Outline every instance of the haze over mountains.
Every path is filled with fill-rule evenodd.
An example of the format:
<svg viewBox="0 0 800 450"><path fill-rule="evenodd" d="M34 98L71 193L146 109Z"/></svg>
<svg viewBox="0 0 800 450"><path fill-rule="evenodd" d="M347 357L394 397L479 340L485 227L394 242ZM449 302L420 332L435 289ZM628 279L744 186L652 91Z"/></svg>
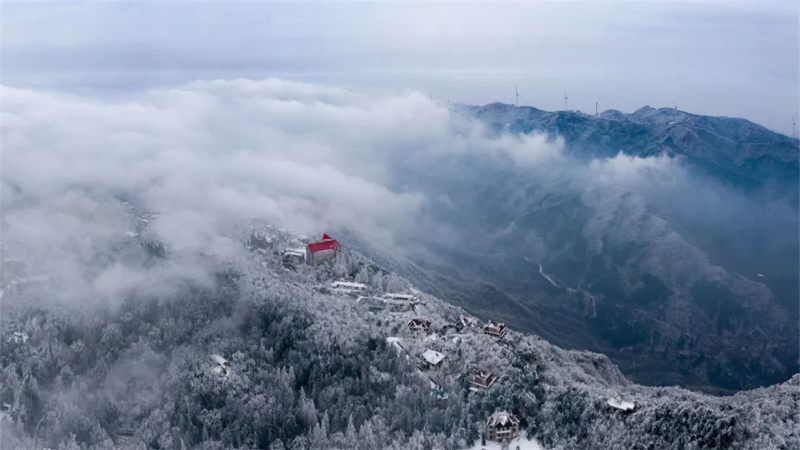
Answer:
<svg viewBox="0 0 800 450"><path fill-rule="evenodd" d="M448 232L417 240L426 250L411 252L409 258L425 270L417 272L433 291L479 314L500 313L514 327L538 333L559 345L605 352L637 381L650 384L677 384L715 391L744 389L782 381L797 372L798 326L798 162L797 141L742 119L698 116L671 108L642 108L628 115L615 110L592 116L572 111L552 112L495 103L481 107L459 106L454 111L478 118L493 135L523 137L545 132L548 142L564 146L557 159L532 153L512 156L516 163L477 156L438 159L426 166L417 165L398 168L405 183L418 185L429 194L425 212Z"/></svg>
<svg viewBox="0 0 800 450"><path fill-rule="evenodd" d="M797 142L742 119L697 116L670 108L643 108L629 114L608 110L596 117L572 111L552 112L500 104L447 107L418 93L367 95L333 87L274 80L197 82L169 90L149 91L115 101L8 88L4 90L4 190L6 254L26 256L39 271L63 279L57 297L65 301L91 293L100 303L118 298L130 281L153 275L121 266L103 268L90 258L123 224L107 196L139 203L158 213L151 226L168 245L205 251L229 252L227 240L216 237L230 220L259 217L300 233L335 227L351 233L353 243L372 241L377 252L361 247L380 261L382 254L405 262L394 269L432 292L481 316L499 315L516 329L535 332L561 346L605 352L637 381L648 384L677 384L704 389L738 390L784 381L797 371L798 281ZM189 262L184 274L196 273Z"/></svg>
<svg viewBox="0 0 800 450"><path fill-rule="evenodd" d="M143 442L165 446L181 439L194 445L256 445L313 438L340 447L363 430L363 439L380 434L382 444L457 447L476 437L471 424L498 407L525 411L528 430L545 444L579 448L592 434L596 449L618 442L678 448L745 442L752 448L796 442L797 378L798 324L798 269L797 142L740 119L702 117L671 109L643 108L631 114L605 112L598 117L497 104L448 107L420 93L370 95L332 87L270 79L199 82L112 99L11 88L3 88L3 275L4 333L29 332L30 347L4 336L2 402L12 405L23 434L8 435L26 444L37 438L37 422L51 445L69 444L72 432L80 442L106 448L131 426ZM440 406L418 413L432 398L380 342L396 325L312 287L338 276L365 277L376 284L390 273L437 297L424 312L445 323L460 307L482 319L504 320L532 350L520 358L496 345L478 349L499 353L498 367L512 366L508 386L487 400L458 397L445 424ZM358 267L346 273L289 269L244 247L249 232L263 226L303 234L331 231L349 248ZM199 359L216 347L246 367L242 381L253 414L239 415L242 403L202 373ZM557 350L531 333L564 348L602 352L639 384L679 385L721 394L781 382L775 387L719 399L675 389L632 386L602 356ZM276 433L250 433L266 422L254 412L270 410L262 402L269 385L286 387L279 404L292 414ZM606 414L604 398L620 388L647 405L633 421ZM347 415L356 403L336 410L334 399L357 395L365 402L351 429ZM329 432L323 434L324 417L310 413L309 396L320 410L330 411ZM311 377L318 367L332 367L341 378ZM192 396L191 410L174 409L184 394ZM338 330L341 347L319 345ZM754 409L767 424L742 422ZM308 364L321 351L332 366ZM400 389L408 402L383 403ZM451 397L463 392L460 378L449 385ZM238 432L226 435L221 424L234 421ZM276 246L297 245L281 232ZM306 375L292 380L287 366ZM153 388L140 403L141 385ZM548 372L546 384L534 380Z"/></svg>

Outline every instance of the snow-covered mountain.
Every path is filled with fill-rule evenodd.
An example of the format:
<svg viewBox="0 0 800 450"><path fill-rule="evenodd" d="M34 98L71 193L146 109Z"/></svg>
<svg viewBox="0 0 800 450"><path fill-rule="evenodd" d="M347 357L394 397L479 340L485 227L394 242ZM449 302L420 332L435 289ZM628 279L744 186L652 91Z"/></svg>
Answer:
<svg viewBox="0 0 800 450"><path fill-rule="evenodd" d="M510 329L502 340L483 334L481 326L458 328L455 320L468 312L416 288L408 281L348 247L320 266L309 266L283 256L284 250L302 246L309 240L269 227L241 227L231 238L241 246L234 259L217 254L195 255L167 246L156 252L145 227L119 238L108 258L124 264L141 264L156 273L190 257L214 277L211 283L186 282L175 290L155 293L138 287L116 307L53 305L40 296L49 286L33 284L6 290L0 331L1 439L3 448L42 446L53 448L345 448L378 449L467 448L478 444L484 420L497 410L519 415L524 434L546 448L793 448L800 444L800 379L727 397L713 397L680 389L646 387L630 383L607 357L590 352L562 350L537 336ZM389 291L410 293L418 300L411 309L386 310L331 287L336 279L363 283L367 289L359 294L376 298ZM487 391L470 389L470 380L481 369L497 376ZM443 367L422 370L421 355L429 349L445 356ZM409 330L405 324L416 317L430 322L430 333ZM15 331L30 336L26 341L13 339Z"/></svg>
<svg viewBox="0 0 800 450"><path fill-rule="evenodd" d="M556 112L492 103L481 107L456 107L456 113L480 119L493 135L506 137L506 147L541 135L564 150L557 161L540 151L542 145L509 151L507 160L472 154L447 155L424 164L397 160L397 178L429 194L423 217L433 225L399 245L406 262L394 269L479 316L498 315L518 329L535 332L563 347L594 350L609 355L628 375L645 384L680 385L715 392L728 392L783 382L798 372L798 208L798 142L745 120L700 116L669 108L642 108L630 114L609 110L595 117L572 111ZM356 241L355 246L381 261L381 248Z"/></svg>
<svg viewBox="0 0 800 450"><path fill-rule="evenodd" d="M792 199L791 162L781 156L782 141L750 146L774 136L757 127L725 119L681 118L692 144L677 145L672 109L613 115L608 119L503 106L452 110L419 93L374 95L276 79L199 82L111 99L4 88L2 214L2 341L0 351L0 407L4 447L368 448L458 448L479 445L479 425L493 413L516 425L545 447L796 447L797 334L798 214ZM312 233L331 231L347 248L333 263L313 268L292 263L306 239L279 230ZM474 329L459 333L452 321L464 314L508 325L507 340L498 341ZM717 399L679 389L639 387L627 381L623 374L640 384L680 385L727 392L766 385L777 386ZM409 312L402 303L374 298L384 290L417 296L425 302ZM340 295L347 287L330 285L341 278L371 286L363 300ZM482 370L498 376L486 394L470 391L470 378ZM405 332L404 324L414 317L437 336ZM419 375L420 354L431 365L447 365L427 378Z"/></svg>
<svg viewBox="0 0 800 450"><path fill-rule="evenodd" d="M564 137L569 149L584 156L612 157L620 152L630 155L651 156L667 153L684 156L691 163L709 173L730 183L752 188L775 184L790 184L782 192L796 202L798 193L792 188L797 186L798 173L798 141L767 129L746 119L697 115L673 108L656 108L645 106L629 114L607 109L596 116L574 111L545 111L530 107L517 107L500 103L494 103L483 106L465 106L458 109L475 115L497 130L507 129L520 133L543 132Z"/></svg>

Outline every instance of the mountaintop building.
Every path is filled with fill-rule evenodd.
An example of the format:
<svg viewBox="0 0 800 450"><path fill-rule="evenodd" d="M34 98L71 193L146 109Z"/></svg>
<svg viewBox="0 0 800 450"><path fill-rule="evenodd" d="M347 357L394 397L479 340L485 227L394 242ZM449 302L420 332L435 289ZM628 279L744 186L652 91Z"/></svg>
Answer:
<svg viewBox="0 0 800 450"><path fill-rule="evenodd" d="M321 241L309 243L306 248L306 262L312 265L316 265L323 261L333 259L341 248L341 244L335 239L326 233L324 233Z"/></svg>

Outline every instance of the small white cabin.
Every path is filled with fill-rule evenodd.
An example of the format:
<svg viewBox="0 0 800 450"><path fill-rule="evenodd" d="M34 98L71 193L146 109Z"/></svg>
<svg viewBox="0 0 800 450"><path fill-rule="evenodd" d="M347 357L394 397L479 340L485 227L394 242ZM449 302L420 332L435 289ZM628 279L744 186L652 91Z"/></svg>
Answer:
<svg viewBox="0 0 800 450"><path fill-rule="evenodd" d="M340 281L335 281L331 284L333 289L337 289L353 291L364 291L368 288L365 284L352 282Z"/></svg>
<svg viewBox="0 0 800 450"><path fill-rule="evenodd" d="M421 356L426 365L430 369L440 368L442 364L446 357L445 355L436 351L429 349L427 349Z"/></svg>
<svg viewBox="0 0 800 450"><path fill-rule="evenodd" d="M632 402L623 400L619 396L615 398L610 398L607 400L607 404L612 407L620 411L627 412L632 412L635 408L635 404Z"/></svg>
<svg viewBox="0 0 800 450"><path fill-rule="evenodd" d="M230 368L231 366L230 362L228 360L217 354L212 354L210 357L213 362L219 366L225 367L226 368Z"/></svg>

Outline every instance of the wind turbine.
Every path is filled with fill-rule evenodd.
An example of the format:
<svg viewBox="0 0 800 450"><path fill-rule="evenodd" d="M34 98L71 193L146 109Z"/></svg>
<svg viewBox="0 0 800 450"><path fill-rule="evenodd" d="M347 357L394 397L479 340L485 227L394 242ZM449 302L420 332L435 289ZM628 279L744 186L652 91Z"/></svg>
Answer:
<svg viewBox="0 0 800 450"><path fill-rule="evenodd" d="M515 87L515 93L516 99L515 106L517 107L520 105L518 104L519 98L518 88L516 85Z"/></svg>
<svg viewBox="0 0 800 450"><path fill-rule="evenodd" d="M596 102L596 117L599 117L599 104L600 103Z"/></svg>
<svg viewBox="0 0 800 450"><path fill-rule="evenodd" d="M564 91L564 98L565 106L565 110L568 110L568 97L566 91Z"/></svg>
<svg viewBox="0 0 800 450"><path fill-rule="evenodd" d="M678 108L676 104L674 103L676 102L673 102L673 106L675 110L678 110Z"/></svg>

